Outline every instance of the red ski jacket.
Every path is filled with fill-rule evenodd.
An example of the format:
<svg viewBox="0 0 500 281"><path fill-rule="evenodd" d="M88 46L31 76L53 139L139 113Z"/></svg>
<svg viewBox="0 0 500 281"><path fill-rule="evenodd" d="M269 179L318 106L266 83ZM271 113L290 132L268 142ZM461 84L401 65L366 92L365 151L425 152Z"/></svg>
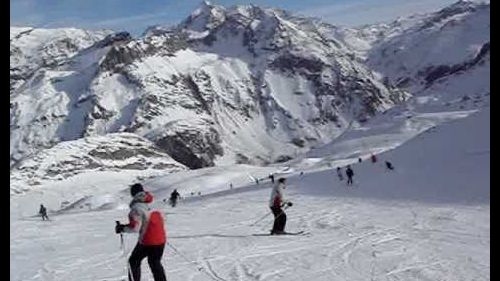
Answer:
<svg viewBox="0 0 500 281"><path fill-rule="evenodd" d="M167 242L163 216L159 210L151 210L148 205L153 202L153 197L151 193L147 192L139 192L134 197L130 205L129 220L129 224L124 227L124 232L139 232L139 238L138 242L143 245L161 245Z"/></svg>

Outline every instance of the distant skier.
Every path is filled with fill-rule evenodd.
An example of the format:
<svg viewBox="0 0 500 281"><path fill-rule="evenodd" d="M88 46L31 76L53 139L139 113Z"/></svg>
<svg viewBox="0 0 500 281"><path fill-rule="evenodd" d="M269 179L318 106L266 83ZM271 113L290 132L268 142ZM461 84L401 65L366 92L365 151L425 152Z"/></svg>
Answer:
<svg viewBox="0 0 500 281"><path fill-rule="evenodd" d="M270 178L272 183L276 182L275 181L274 176L273 174L270 174L269 177Z"/></svg>
<svg viewBox="0 0 500 281"><path fill-rule="evenodd" d="M49 220L49 218L47 214L47 210L43 205L42 203L40 206L39 214L41 215L43 221L44 220L46 219Z"/></svg>
<svg viewBox="0 0 500 281"><path fill-rule="evenodd" d="M175 188L174 190L171 194L169 200L171 206L174 207L176 206L177 201L180 196L180 195Z"/></svg>
<svg viewBox="0 0 500 281"><path fill-rule="evenodd" d="M387 161L385 161L386 167L386 168L390 170L394 170L394 167L391 162Z"/></svg>
<svg viewBox="0 0 500 281"><path fill-rule="evenodd" d="M358 159L359 164L360 163L362 162L362 158L360 156Z"/></svg>
<svg viewBox="0 0 500 281"><path fill-rule="evenodd" d="M288 206L292 206L292 202L285 202L284 197L283 191L286 187L285 182L286 184L286 178L279 178L277 184L273 186L271 194L270 201L269 205L271 209L275 219L274 220L273 227L271 231L271 235L283 234L285 233L284 229L286 224L286 214L283 210L282 207L286 205Z"/></svg>
<svg viewBox="0 0 500 281"><path fill-rule="evenodd" d="M230 189L233 189L233 185L234 184L230 183Z"/></svg>
<svg viewBox="0 0 500 281"><path fill-rule="evenodd" d="M372 153L371 158L372 163L376 163L377 161L377 157L373 154Z"/></svg>
<svg viewBox="0 0 500 281"><path fill-rule="evenodd" d="M259 185L259 179L257 177L255 180L257 185Z"/></svg>
<svg viewBox="0 0 500 281"><path fill-rule="evenodd" d="M139 183L132 185L130 191L133 198L130 204L129 223L125 225L118 223L115 228L115 233L124 233L139 232L138 242L132 252L129 259L129 281L141 281L141 262L146 256L155 281L166 281L165 273L161 261L166 241L166 234L164 226L164 220L160 211L156 210L151 210L148 204L152 203L153 197L151 193L144 191L143 186Z"/></svg>
<svg viewBox="0 0 500 281"><path fill-rule="evenodd" d="M352 185L353 183L353 179L352 181L353 174L354 176L353 170L352 170L350 165L348 165L346 170L347 182L348 185Z"/></svg>
<svg viewBox="0 0 500 281"><path fill-rule="evenodd" d="M343 181L343 176L342 171L340 167L337 167L336 172L337 170L337 175L340 181Z"/></svg>

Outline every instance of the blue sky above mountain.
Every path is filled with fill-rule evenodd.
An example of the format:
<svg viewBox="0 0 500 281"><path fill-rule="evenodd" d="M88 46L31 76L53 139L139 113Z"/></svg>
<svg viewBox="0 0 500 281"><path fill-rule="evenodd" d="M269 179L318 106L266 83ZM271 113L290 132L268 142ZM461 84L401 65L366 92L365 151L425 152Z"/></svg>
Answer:
<svg viewBox="0 0 500 281"><path fill-rule="evenodd" d="M165 0L150 0L146 1L132 0L43 0L10 0L11 25L20 26L51 27L79 27L91 29L107 28L115 30L126 30L138 35L149 26L157 24L169 25L177 23L186 17L201 4L201 0L185 0L181 1ZM404 16L416 13L433 11L455 2L454 0L339 0L335 1L327 0L312 0L308 1L296 0L216 0L210 2L217 5L229 6L244 4L253 4L265 7L272 7L284 9L299 14L317 17L334 24L351 26L392 20L400 16Z"/></svg>

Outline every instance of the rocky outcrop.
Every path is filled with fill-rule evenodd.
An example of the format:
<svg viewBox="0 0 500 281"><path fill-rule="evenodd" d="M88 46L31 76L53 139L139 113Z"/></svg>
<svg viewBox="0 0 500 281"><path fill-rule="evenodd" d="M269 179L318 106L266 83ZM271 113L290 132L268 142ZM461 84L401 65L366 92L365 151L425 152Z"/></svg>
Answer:
<svg viewBox="0 0 500 281"><path fill-rule="evenodd" d="M446 65L430 66L423 71L419 72L419 76L423 76L428 86L430 85L435 81L441 78L461 72L464 72L475 66L484 62L486 56L489 56L490 52L490 42L488 42L483 44L479 52L473 59L465 61L459 64L450 65Z"/></svg>
<svg viewBox="0 0 500 281"><path fill-rule="evenodd" d="M214 160L216 156L222 156L224 151L220 144L221 141L219 133L215 129L211 128L206 132L201 132L197 130L186 130L180 131L172 135L169 135L156 140L156 144L174 159L178 162L183 164L192 169L202 168L203 167L214 166Z"/></svg>
<svg viewBox="0 0 500 281"><path fill-rule="evenodd" d="M34 155L15 168L11 168L11 179L30 185L40 184L47 181L61 180L79 174L92 171L135 170L160 170L168 172L173 172L185 169L185 166L175 161L159 148L149 141L136 135L128 133L121 133L119 134L110 134L104 137L89 137L74 141L60 143L49 149L44 150Z"/></svg>

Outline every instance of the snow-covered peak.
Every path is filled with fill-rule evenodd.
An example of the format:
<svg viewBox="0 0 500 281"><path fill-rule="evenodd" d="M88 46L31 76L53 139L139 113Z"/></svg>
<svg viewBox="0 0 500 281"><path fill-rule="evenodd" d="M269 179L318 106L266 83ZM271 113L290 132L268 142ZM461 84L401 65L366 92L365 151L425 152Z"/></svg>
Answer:
<svg viewBox="0 0 500 281"><path fill-rule="evenodd" d="M370 50L368 56L368 64L374 69L384 74L395 84L405 87L414 87L415 90L428 87L435 81L442 78L465 73L470 69L483 68L489 72L490 18L490 5L484 2L464 1L459 1L434 13L421 17L413 24L401 29L396 29L394 24L389 27L391 36L377 42ZM485 88L480 85L489 85L489 78L482 83L478 83L483 93Z"/></svg>
<svg viewBox="0 0 500 281"><path fill-rule="evenodd" d="M204 2L201 6L194 11L188 18L181 23L181 28L193 32L201 32L212 31L217 29L228 22L232 25L239 25L245 27L249 26L252 28L261 22L269 24L273 21L277 21L281 17L286 17L286 13L282 10L269 8L263 8L251 4L249 5L237 5L229 7L214 5Z"/></svg>
<svg viewBox="0 0 500 281"><path fill-rule="evenodd" d="M421 29L431 28L435 26L441 27L450 22L455 23L461 21L465 17L470 15L479 13L482 11L487 10L489 15L490 4L485 2L469 1L465 0L461 0L438 11L429 15L428 17L424 19L420 25L416 25Z"/></svg>
<svg viewBox="0 0 500 281"><path fill-rule="evenodd" d="M438 32L441 28L445 30L453 25L466 27L467 24L463 24L464 19L485 10L484 15L489 17L489 1L462 0L445 7L438 11L430 13L416 13L412 15L399 17L392 22L372 24L368 24L358 27L350 27L334 26L323 24L322 29L326 34L338 39L354 50L359 57L366 58L367 52L381 44L387 42L395 37L401 38L406 37L411 33L424 35L430 33Z"/></svg>
<svg viewBox="0 0 500 281"><path fill-rule="evenodd" d="M225 20L225 15L226 9L222 6L213 5L207 1L203 1L200 6L191 13L188 17L181 25L182 26L193 31L201 32L207 29L215 28Z"/></svg>
<svg viewBox="0 0 500 281"><path fill-rule="evenodd" d="M11 27L10 32L10 62L11 94L21 85L33 75L35 71L42 67L57 67L67 59L75 55L80 51L91 46L112 32L107 30L97 31L91 31L74 28L63 28L49 29L25 27Z"/></svg>
<svg viewBox="0 0 500 281"><path fill-rule="evenodd" d="M209 1L205 0L200 3L200 4L191 14L192 17L196 17L202 14L210 13L210 10L216 5L214 5ZM221 6L219 6L219 8L224 8Z"/></svg>

